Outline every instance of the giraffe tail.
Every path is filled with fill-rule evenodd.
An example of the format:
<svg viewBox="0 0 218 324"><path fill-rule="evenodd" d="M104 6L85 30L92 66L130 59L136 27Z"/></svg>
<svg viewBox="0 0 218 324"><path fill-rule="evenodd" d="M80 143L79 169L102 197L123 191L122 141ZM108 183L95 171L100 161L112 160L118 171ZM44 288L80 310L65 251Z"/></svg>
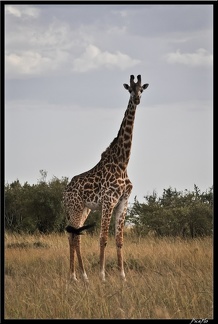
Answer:
<svg viewBox="0 0 218 324"><path fill-rule="evenodd" d="M78 235L82 235L83 233L81 232L92 227L96 225L95 221L94 223L89 224L81 227L80 228L76 228L69 225L65 228L68 233L72 233Z"/></svg>

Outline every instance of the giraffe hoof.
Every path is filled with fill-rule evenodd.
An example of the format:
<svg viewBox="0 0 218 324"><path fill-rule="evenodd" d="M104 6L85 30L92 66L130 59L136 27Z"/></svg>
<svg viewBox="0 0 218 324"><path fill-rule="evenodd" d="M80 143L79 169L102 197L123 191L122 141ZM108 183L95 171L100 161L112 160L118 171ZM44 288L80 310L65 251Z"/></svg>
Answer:
<svg viewBox="0 0 218 324"><path fill-rule="evenodd" d="M83 280L86 282L90 282L89 281L88 277L86 273L83 273L82 276L83 276Z"/></svg>
<svg viewBox="0 0 218 324"><path fill-rule="evenodd" d="M74 275L70 275L70 281L77 282L78 282L78 280L76 276Z"/></svg>
<svg viewBox="0 0 218 324"><path fill-rule="evenodd" d="M121 274L121 279L124 281L126 281L125 273L123 271Z"/></svg>
<svg viewBox="0 0 218 324"><path fill-rule="evenodd" d="M106 282L105 275L104 273L100 273L100 277L102 282Z"/></svg>

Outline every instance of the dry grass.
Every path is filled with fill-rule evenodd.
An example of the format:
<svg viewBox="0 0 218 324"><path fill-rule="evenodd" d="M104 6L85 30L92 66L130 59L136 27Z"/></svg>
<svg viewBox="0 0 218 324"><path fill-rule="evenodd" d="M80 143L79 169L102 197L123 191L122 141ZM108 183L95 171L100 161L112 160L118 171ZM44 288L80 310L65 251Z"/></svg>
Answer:
<svg viewBox="0 0 218 324"><path fill-rule="evenodd" d="M91 237L85 234L82 238L82 247L86 270L89 277L89 284L85 284L81 278L78 283L71 282L68 278L69 261L68 240L66 235L53 234L46 236L37 235L33 236L15 236L6 234L5 239L5 319L95 319L99 318L106 319L143 319L165 318L172 319L213 318L213 245L212 238L186 240L165 238L161 239L154 238L134 239L129 236L125 237L124 246L124 253L127 282L122 282L119 277L116 265L116 251L113 238L109 239L106 254L106 261L107 279L106 283L102 283L99 278L99 254L98 237Z"/></svg>

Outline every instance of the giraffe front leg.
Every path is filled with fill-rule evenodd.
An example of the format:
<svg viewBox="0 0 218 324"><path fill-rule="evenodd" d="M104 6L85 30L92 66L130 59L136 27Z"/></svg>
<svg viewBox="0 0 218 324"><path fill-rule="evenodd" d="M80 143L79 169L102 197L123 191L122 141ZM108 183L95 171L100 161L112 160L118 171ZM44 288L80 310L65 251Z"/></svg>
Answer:
<svg viewBox="0 0 218 324"><path fill-rule="evenodd" d="M105 282L105 249L107 244L108 234L109 227L109 223L102 228L101 227L100 242L100 276L103 282L104 280Z"/></svg>
<svg viewBox="0 0 218 324"><path fill-rule="evenodd" d="M115 234L117 253L118 269L119 269L121 277L123 280L127 280L125 278L124 266L122 249L123 245L123 233L125 218L127 210L128 200L129 195L131 191L131 187L129 184L129 190L121 199L116 207L115 212L115 217L116 221L115 228Z"/></svg>
<svg viewBox="0 0 218 324"><path fill-rule="evenodd" d="M105 248L107 244L107 242L106 238L102 236L101 238L100 236L100 277L102 281L105 281Z"/></svg>
<svg viewBox="0 0 218 324"><path fill-rule="evenodd" d="M107 244L108 234L111 217L113 211L113 207L109 206L104 206L104 207L102 210L101 233L100 231L100 276L103 282L104 280L105 282L105 249Z"/></svg>
<svg viewBox="0 0 218 324"><path fill-rule="evenodd" d="M70 256L70 279L73 279L74 281L78 281L76 277L75 266L75 238L74 234L69 234L68 240L69 239Z"/></svg>
<svg viewBox="0 0 218 324"><path fill-rule="evenodd" d="M117 255L118 269L120 273L122 279L125 280L126 280L125 275L123 259L122 246L123 248L123 226L120 225L119 230L116 234L116 241Z"/></svg>
<svg viewBox="0 0 218 324"><path fill-rule="evenodd" d="M123 260L122 247L117 247L117 252L118 264L118 268L120 272L121 277L125 282L126 280L126 278L124 270Z"/></svg>

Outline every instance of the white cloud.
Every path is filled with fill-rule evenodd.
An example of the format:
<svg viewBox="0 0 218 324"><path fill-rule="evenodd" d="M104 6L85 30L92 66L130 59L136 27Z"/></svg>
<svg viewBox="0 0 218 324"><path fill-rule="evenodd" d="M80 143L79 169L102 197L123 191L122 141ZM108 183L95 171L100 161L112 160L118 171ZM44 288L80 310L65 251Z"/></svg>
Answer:
<svg viewBox="0 0 218 324"><path fill-rule="evenodd" d="M26 51L20 55L13 53L6 55L6 74L13 77L13 76L18 74L21 75L27 75L32 74L36 75L41 73L48 65L48 64L51 65L51 59L47 57L44 57L40 54L36 52L28 51Z"/></svg>
<svg viewBox="0 0 218 324"><path fill-rule="evenodd" d="M116 67L122 70L124 70L130 67L132 67L140 63L140 60L134 59L133 59L127 55L117 51L115 53L111 53L107 51L101 51L97 46L93 45L88 45L86 48L84 53L78 58L74 60L73 65L73 70L77 72L84 72L102 67L103 66L107 68Z"/></svg>
<svg viewBox="0 0 218 324"><path fill-rule="evenodd" d="M189 66L194 66L192 67L201 66L209 66L212 64L213 60L213 55L203 48L200 48L193 53L181 53L179 49L175 52L168 53L165 57L168 63L173 64L177 63Z"/></svg>
<svg viewBox="0 0 218 324"><path fill-rule="evenodd" d="M20 18L23 17L28 18L26 17L33 18L37 18L39 14L39 9L35 7L23 5L16 6L10 5L6 5L5 7L6 13L13 15Z"/></svg>
<svg viewBox="0 0 218 324"><path fill-rule="evenodd" d="M75 57L75 52L73 55L73 48L66 50L57 48L52 50L42 51L40 53L40 49L22 51L17 53L13 52L6 54L6 77L9 78L20 77L39 76L48 72L51 73L56 72L60 73L70 72L69 66L66 62L72 62L72 71L80 73L98 69L102 67L109 68L115 67L121 70L124 70L134 66L140 63L140 60L134 59L127 55L118 51L113 53L106 51L101 51L96 45L88 45L80 57Z"/></svg>
<svg viewBox="0 0 218 324"><path fill-rule="evenodd" d="M63 22L56 18L53 18L52 21L45 25L29 25L21 22L18 29L9 29L9 19L7 22L8 30L6 40L6 52L5 56L6 64L6 78L23 78L44 75L46 72L69 73L73 70L79 73L97 69L103 66L107 68L116 67L122 70L140 63L140 61L132 58L121 51L102 51L99 47L92 45L95 41L95 28L91 30L82 25L82 26L73 30L67 22ZM20 17L24 11L20 10L20 7L8 6L8 12L13 12L13 15ZM125 33L125 27L119 28L114 27L108 29L108 33L113 35ZM72 70L68 69L71 64Z"/></svg>
<svg viewBox="0 0 218 324"><path fill-rule="evenodd" d="M35 28L32 29L32 34L29 45L34 47L35 48L49 50L47 49L52 49L52 50L58 47L61 48L68 48L72 46L72 40L71 38L74 34L70 29L69 25L63 22L63 23L59 22L58 20L54 19L51 23L46 26L37 26L37 29ZM25 31L28 32L28 30Z"/></svg>
<svg viewBox="0 0 218 324"><path fill-rule="evenodd" d="M11 6L6 6L5 9L6 9L6 13L8 13L13 15L17 17L21 17L21 13L19 9L17 7Z"/></svg>

